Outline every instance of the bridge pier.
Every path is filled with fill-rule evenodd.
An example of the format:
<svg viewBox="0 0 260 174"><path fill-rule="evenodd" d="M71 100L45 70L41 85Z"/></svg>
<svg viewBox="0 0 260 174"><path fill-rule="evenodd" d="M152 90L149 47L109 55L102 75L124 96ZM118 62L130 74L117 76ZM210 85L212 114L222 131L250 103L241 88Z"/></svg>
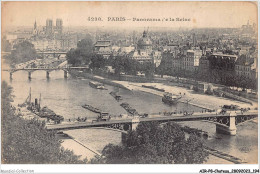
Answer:
<svg viewBox="0 0 260 174"><path fill-rule="evenodd" d="M67 78L68 76L68 71L65 71L64 69L64 78Z"/></svg>
<svg viewBox="0 0 260 174"><path fill-rule="evenodd" d="M49 71L46 71L46 78L49 79Z"/></svg>
<svg viewBox="0 0 260 174"><path fill-rule="evenodd" d="M230 114L229 121L229 126L224 125L216 124L216 131L217 133L221 133L229 135L236 135L236 130L237 130L235 122L236 122L235 119L236 121L236 116L237 116L235 112L231 112Z"/></svg>
<svg viewBox="0 0 260 174"><path fill-rule="evenodd" d="M136 130L137 127L140 121L139 118L135 118L133 119L132 120L132 124L131 128L132 130Z"/></svg>
<svg viewBox="0 0 260 174"><path fill-rule="evenodd" d="M28 71L28 78L30 81L31 77L31 73L32 72Z"/></svg>

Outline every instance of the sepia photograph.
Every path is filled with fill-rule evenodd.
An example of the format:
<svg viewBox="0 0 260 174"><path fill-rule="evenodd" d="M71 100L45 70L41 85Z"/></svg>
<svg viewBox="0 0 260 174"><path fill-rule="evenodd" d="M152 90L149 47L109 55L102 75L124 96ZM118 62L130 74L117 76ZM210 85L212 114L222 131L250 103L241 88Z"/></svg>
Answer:
<svg viewBox="0 0 260 174"><path fill-rule="evenodd" d="M259 167L247 169L243 165L258 164L258 1L175 1L169 2L157 1L81 1L77 2L67 1L1 1L1 165L14 164L78 164L97 167L111 164L132 164L152 164L156 165L169 164L173 166L180 164L196 164L202 166L194 173L228 173L259 173ZM204 166L222 164L239 165L239 171L235 168L223 169L219 167L207 170ZM25 169L7 170L1 168L1 173L37 173L29 168ZM186 171L190 167L180 166L181 170Z"/></svg>

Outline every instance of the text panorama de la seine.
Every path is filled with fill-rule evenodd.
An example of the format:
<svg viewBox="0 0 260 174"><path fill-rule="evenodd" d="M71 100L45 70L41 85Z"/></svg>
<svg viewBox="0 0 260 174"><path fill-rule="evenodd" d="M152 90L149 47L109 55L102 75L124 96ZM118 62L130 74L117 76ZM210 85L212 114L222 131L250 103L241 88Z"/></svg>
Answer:
<svg viewBox="0 0 260 174"><path fill-rule="evenodd" d="M88 17L87 20L92 22L99 21L117 22L129 21L138 22L169 22L167 21L172 22L189 22L192 20L189 18L180 17L172 18L173 17L165 18L140 18L132 17L134 18L118 17L109 17L105 18L99 17Z"/></svg>

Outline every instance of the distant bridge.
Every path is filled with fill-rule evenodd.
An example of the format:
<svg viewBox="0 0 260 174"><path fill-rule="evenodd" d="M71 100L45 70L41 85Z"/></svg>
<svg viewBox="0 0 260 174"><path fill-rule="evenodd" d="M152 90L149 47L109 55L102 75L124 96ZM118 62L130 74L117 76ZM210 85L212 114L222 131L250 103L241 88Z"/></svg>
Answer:
<svg viewBox="0 0 260 174"><path fill-rule="evenodd" d="M178 122L183 121L202 121L202 120L211 122L215 124L216 124L216 131L231 135L235 135L236 133L236 125L245 121L258 117L258 112L256 111L252 111L254 112L247 112L243 114L229 113L223 115L221 114L215 115L217 114L205 114L197 115L183 116L179 115L173 116L161 116L150 118L152 117L133 119L122 119L106 121L93 122L93 123L89 122L79 123L64 124L46 125L47 130L61 130L80 129L92 127L106 127L123 130L125 131L132 130L136 128L139 122L143 122L156 121L162 123L170 121Z"/></svg>
<svg viewBox="0 0 260 174"><path fill-rule="evenodd" d="M9 72L10 76L10 79L12 79L12 76L14 72L19 71L27 71L28 73L28 78L31 79L31 73L38 70L42 70L46 71L46 78L49 78L49 73L52 71L59 70L63 70L64 72L64 78L67 78L68 72L70 70L76 69L79 70L88 69L88 67L69 67L65 66L67 67L44 67L28 68L16 68L8 69L4 69L1 71L5 71Z"/></svg>
<svg viewBox="0 0 260 174"><path fill-rule="evenodd" d="M10 55L12 53L10 52L6 52L2 51L1 54L2 56L6 55Z"/></svg>
<svg viewBox="0 0 260 174"><path fill-rule="evenodd" d="M55 55L59 55L63 54L63 55L67 54L67 52L61 51L39 51L35 52L38 54L42 54ZM6 52L2 51L1 54L3 55L7 55L12 53L10 52Z"/></svg>
<svg viewBox="0 0 260 174"><path fill-rule="evenodd" d="M37 51L37 54L65 54L68 52L56 51L58 52L53 51L49 51L45 52Z"/></svg>
<svg viewBox="0 0 260 174"><path fill-rule="evenodd" d="M43 50L43 52L39 51L37 51L37 54L41 55L45 56L43 57L50 55L48 56L59 57L61 55L66 55L67 53L68 52L63 52L59 51L55 52L56 51L48 51L44 52Z"/></svg>

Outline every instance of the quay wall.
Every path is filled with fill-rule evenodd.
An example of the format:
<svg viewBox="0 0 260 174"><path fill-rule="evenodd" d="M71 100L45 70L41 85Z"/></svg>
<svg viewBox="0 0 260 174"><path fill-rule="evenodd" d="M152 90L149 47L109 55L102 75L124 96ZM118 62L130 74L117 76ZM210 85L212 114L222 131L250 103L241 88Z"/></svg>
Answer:
<svg viewBox="0 0 260 174"><path fill-rule="evenodd" d="M109 79L99 78L94 75L96 74L93 74L85 72L80 72L76 70L70 70L69 72L72 76L81 77L87 78L92 80L97 81L101 83L102 83L113 86L129 90L129 89L124 86L125 85L119 84L114 82Z"/></svg>

